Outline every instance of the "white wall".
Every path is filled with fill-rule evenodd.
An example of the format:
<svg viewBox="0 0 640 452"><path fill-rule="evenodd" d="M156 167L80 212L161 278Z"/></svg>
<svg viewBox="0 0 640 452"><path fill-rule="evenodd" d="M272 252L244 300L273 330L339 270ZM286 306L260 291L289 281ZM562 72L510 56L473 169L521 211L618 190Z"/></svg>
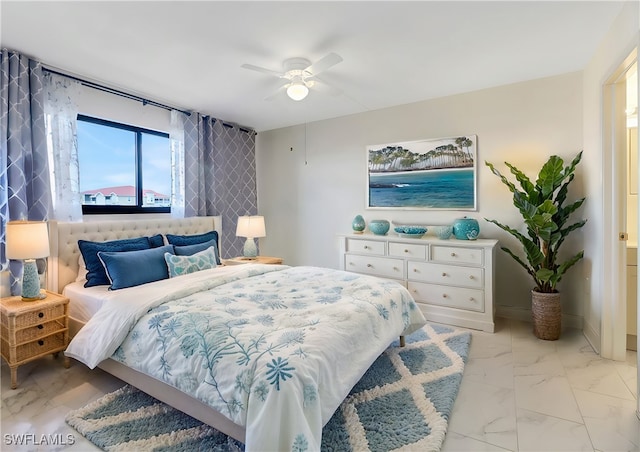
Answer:
<svg viewBox="0 0 640 452"><path fill-rule="evenodd" d="M149 105L144 105L140 102L104 92L91 88L82 86L81 89L81 95L77 100L79 112L85 115L135 126L168 133L170 129L170 111L165 109Z"/></svg>
<svg viewBox="0 0 640 452"><path fill-rule="evenodd" d="M639 2L627 2L591 60L583 72L583 136L585 159L584 174L589 182L585 188L589 201L585 207L585 213L589 221L584 231L594 245L585 250L586 259L588 264L583 267L586 288L584 317L586 334L594 346L599 350L601 339L602 308L604 303L613 303L607 299L604 262L605 258L605 233L612 235L613 231L605 232L604 202L612 188L603 186L603 173L611 169L605 166L606 160L603 155L603 86L614 71L638 44L639 36Z"/></svg>
<svg viewBox="0 0 640 452"><path fill-rule="evenodd" d="M495 163L502 170L508 171L502 162L510 161L534 179L547 157L555 153L568 160L573 158L582 147L582 73L563 75L328 120L259 133L256 142L258 197L259 213L266 216L267 237L260 240L261 254L285 257L285 263L338 267L337 234L349 232L353 217L361 213L366 219L383 218L410 223L445 224L466 214L480 220L481 236L497 238L504 244L515 244L507 235L482 219L493 218L516 227L522 226L519 214L512 205L510 193L484 164L485 160ZM366 176L366 145L474 134L478 136L478 212L365 210ZM497 252L497 303L502 310L529 310L532 284L527 275L504 252ZM579 320L582 316L583 274L580 263L565 279L574 279L572 290L564 294L564 312ZM585 246L582 233L578 232L566 242L567 250L578 250ZM574 186L576 196L584 192L583 170L579 167Z"/></svg>

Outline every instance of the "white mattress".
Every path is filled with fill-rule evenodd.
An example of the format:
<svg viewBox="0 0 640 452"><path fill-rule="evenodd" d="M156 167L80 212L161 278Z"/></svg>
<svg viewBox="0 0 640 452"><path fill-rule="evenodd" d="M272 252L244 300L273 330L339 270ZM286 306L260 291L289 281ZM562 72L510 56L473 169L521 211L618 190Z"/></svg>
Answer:
<svg viewBox="0 0 640 452"><path fill-rule="evenodd" d="M88 321L114 293L114 291L109 291L107 285L84 288L85 280L80 281L76 281L65 286L63 290L63 295L69 299L69 317L84 323Z"/></svg>

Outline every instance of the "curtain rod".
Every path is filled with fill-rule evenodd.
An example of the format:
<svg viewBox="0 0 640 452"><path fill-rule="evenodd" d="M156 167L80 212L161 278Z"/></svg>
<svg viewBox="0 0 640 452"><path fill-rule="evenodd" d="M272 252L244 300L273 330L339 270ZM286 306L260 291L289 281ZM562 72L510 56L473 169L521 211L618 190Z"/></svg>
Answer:
<svg viewBox="0 0 640 452"><path fill-rule="evenodd" d="M43 65L42 69L47 72L74 80L85 86L101 91L116 95L140 102L144 105L150 105L168 110L175 110L190 116L191 112L156 102L145 98L112 88L68 74L54 70Z"/></svg>
<svg viewBox="0 0 640 452"><path fill-rule="evenodd" d="M138 101L145 105L150 105L169 110L175 110L185 114L191 117L192 112L173 107L163 104L129 93L90 81L52 69L42 65L42 69L47 72L74 80L85 86L101 91L120 96L132 100ZM238 125L230 124L216 118L213 118L208 115L203 115L204 118L209 118L214 121L219 121L226 127L231 128L236 127L243 132L258 135L255 131Z"/></svg>

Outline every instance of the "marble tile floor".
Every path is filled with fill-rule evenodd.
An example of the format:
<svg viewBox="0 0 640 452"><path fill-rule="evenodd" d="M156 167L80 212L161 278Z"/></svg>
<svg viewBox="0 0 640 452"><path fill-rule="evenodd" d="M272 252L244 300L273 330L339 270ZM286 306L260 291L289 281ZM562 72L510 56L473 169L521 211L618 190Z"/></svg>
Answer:
<svg viewBox="0 0 640 452"><path fill-rule="evenodd" d="M579 330L566 330L559 341L550 342L538 340L531 334L531 324L499 318L495 334L473 331L469 360L450 420L449 428L442 451L555 451L640 451L640 421L635 414L637 393L636 352L628 352L625 363L602 359L594 353ZM93 451L98 449L64 423L67 411L81 407L123 385L121 381L97 369L92 371L72 360L71 369L63 369L61 358L47 357L22 366L18 371L18 389L10 390L10 368L3 362L1 367L0 392L1 397L0 446L3 452L41 450ZM64 444L58 445L16 445L10 443L18 434L47 435Z"/></svg>

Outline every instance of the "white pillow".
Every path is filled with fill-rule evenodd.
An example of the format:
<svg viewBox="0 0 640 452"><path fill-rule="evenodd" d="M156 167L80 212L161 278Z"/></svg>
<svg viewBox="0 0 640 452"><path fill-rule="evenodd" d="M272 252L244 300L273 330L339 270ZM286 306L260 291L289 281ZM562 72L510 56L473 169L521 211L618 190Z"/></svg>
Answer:
<svg viewBox="0 0 640 452"><path fill-rule="evenodd" d="M78 273L75 281L77 282L81 282L86 281L87 270L86 267L82 254L80 252L78 262Z"/></svg>

